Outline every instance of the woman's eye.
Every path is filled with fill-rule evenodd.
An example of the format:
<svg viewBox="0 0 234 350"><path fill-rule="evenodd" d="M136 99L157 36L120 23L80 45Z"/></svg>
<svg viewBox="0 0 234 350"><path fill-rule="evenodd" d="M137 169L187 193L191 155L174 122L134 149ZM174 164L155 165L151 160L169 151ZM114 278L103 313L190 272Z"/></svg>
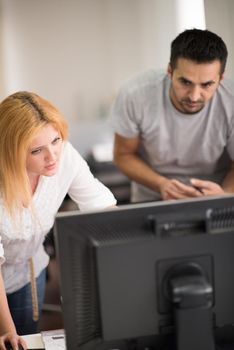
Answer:
<svg viewBox="0 0 234 350"><path fill-rule="evenodd" d="M41 149L37 149L30 152L32 153L30 154L34 155L39 154L41 151Z"/></svg>
<svg viewBox="0 0 234 350"><path fill-rule="evenodd" d="M55 144L57 144L61 139L62 138L58 137L54 139L52 143Z"/></svg>

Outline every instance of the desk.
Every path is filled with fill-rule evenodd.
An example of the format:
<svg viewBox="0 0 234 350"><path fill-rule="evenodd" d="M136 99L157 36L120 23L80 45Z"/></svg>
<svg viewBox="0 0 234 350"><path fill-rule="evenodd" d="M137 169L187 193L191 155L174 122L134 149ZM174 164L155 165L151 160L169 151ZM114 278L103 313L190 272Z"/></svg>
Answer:
<svg viewBox="0 0 234 350"><path fill-rule="evenodd" d="M26 342L29 350L30 349L44 349L44 346L41 335L39 332L38 334L34 334L22 336L22 337Z"/></svg>
<svg viewBox="0 0 234 350"><path fill-rule="evenodd" d="M26 335L22 337L26 342L29 350L30 349L41 350L45 349L50 350L65 350L66 348L65 340L64 331L63 329L57 329L59 330L44 331L40 333L30 335Z"/></svg>

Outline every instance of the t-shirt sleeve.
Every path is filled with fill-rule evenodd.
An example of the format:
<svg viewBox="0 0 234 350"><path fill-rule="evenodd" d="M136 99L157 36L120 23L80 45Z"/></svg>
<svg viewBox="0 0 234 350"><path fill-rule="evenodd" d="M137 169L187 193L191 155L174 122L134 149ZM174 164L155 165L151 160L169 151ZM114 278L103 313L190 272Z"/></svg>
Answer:
<svg viewBox="0 0 234 350"><path fill-rule="evenodd" d="M131 91L124 87L119 93L112 107L110 120L114 132L124 137L134 138L138 136L140 131L139 127L139 123L138 119L141 113L139 109L139 99L137 99L135 92Z"/></svg>
<svg viewBox="0 0 234 350"><path fill-rule="evenodd" d="M68 191L69 196L76 202L80 210L95 210L104 209L111 206L115 205L117 201L111 191L97 179L92 174L87 163L73 147L73 166L76 170L75 175L71 183L70 187Z"/></svg>

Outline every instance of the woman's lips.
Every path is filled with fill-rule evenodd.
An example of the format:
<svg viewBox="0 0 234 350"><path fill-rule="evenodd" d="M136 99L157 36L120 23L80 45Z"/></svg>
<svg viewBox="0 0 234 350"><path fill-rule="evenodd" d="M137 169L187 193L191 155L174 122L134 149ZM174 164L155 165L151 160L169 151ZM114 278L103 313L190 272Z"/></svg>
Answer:
<svg viewBox="0 0 234 350"><path fill-rule="evenodd" d="M52 164L50 164L44 167L48 170L52 170L56 168L56 162Z"/></svg>

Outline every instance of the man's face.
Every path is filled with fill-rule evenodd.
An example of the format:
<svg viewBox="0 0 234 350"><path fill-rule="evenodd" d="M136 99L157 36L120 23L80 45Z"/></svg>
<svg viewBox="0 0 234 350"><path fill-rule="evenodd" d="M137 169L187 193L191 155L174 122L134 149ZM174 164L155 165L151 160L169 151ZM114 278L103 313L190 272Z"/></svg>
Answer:
<svg viewBox="0 0 234 350"><path fill-rule="evenodd" d="M220 75L221 65L220 61L216 60L210 63L197 63L191 60L179 58L174 69L173 70L169 63L168 70L168 74L171 78L170 97L172 102L176 109L177 109L183 113L192 114L199 112L214 94L219 84L221 79L223 79L223 75Z"/></svg>

